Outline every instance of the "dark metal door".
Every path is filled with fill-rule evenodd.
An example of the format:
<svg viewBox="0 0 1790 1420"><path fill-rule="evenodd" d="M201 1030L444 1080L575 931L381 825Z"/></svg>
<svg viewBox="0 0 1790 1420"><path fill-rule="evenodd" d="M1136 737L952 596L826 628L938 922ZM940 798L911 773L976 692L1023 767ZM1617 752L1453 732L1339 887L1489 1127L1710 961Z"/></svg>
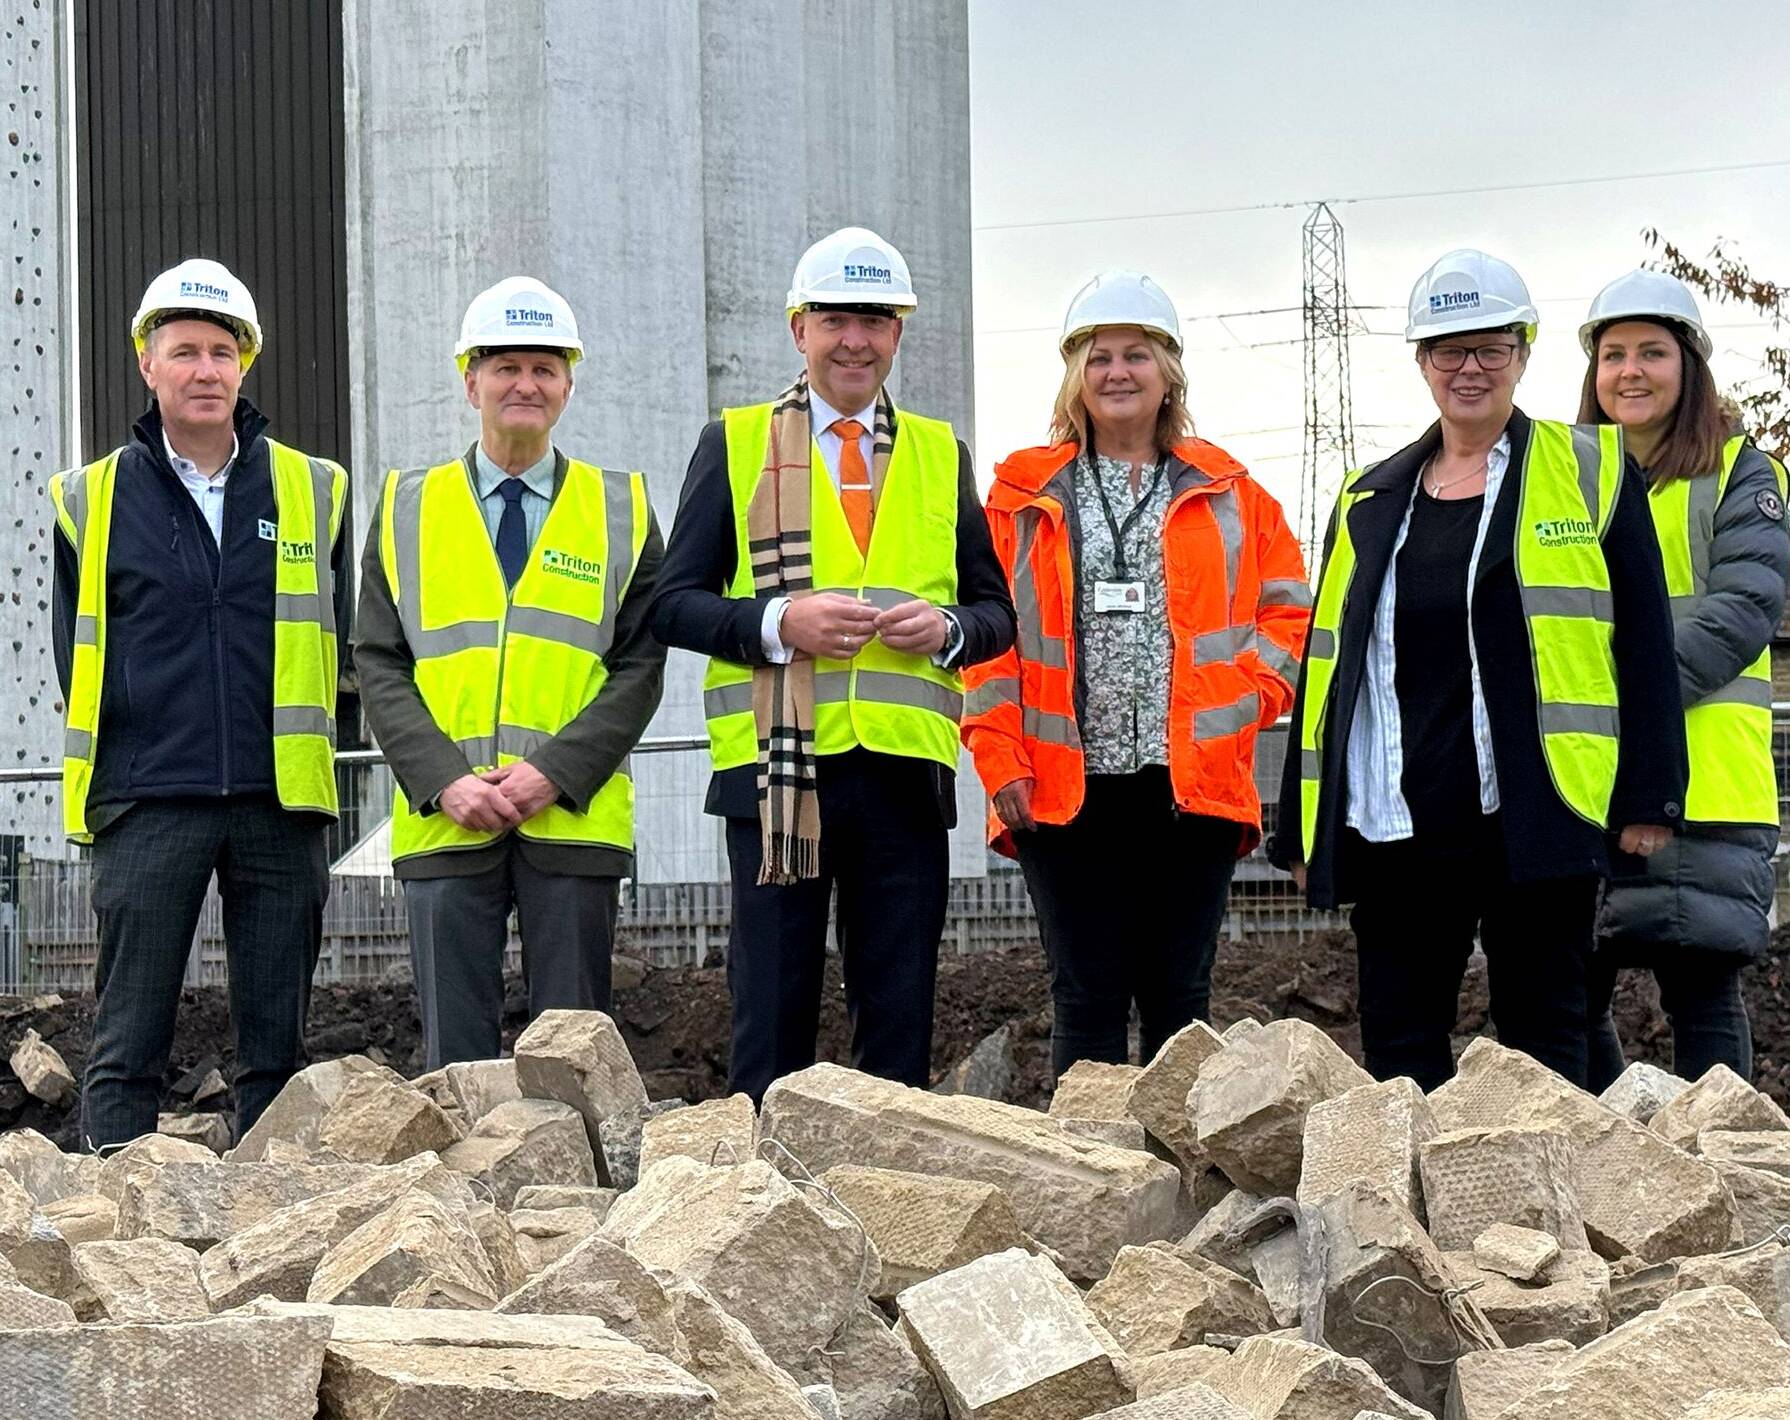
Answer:
<svg viewBox="0 0 1790 1420"><path fill-rule="evenodd" d="M143 289L153 275L187 256L211 256L231 268L255 295L266 342L243 390L270 417L273 436L313 453L346 461L350 448L347 365L342 26L341 0L75 0L76 173L82 457L90 458L122 442L147 401L127 331Z"/></svg>

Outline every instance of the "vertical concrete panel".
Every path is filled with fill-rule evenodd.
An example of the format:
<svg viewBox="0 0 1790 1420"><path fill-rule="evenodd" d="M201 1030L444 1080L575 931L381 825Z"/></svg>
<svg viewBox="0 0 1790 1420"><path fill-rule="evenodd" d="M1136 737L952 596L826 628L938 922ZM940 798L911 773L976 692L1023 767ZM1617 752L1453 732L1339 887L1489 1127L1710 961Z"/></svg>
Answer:
<svg viewBox="0 0 1790 1420"><path fill-rule="evenodd" d="M10 473L0 484L0 733L0 763L10 767L60 763L62 707L51 651L52 532L47 486L50 475L73 460L67 436L70 420L67 238L63 102L64 28L61 0L20 0L0 11L0 229L6 236L0 298L0 442ZM0 791L0 833L24 833L31 853L57 856L64 850L54 786L6 787Z"/></svg>

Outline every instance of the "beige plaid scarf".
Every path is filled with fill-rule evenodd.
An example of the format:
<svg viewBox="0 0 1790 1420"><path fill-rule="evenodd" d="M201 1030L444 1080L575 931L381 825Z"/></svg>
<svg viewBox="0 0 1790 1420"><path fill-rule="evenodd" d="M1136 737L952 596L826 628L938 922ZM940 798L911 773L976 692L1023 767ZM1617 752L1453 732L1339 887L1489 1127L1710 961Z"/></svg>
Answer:
<svg viewBox="0 0 1790 1420"><path fill-rule="evenodd" d="M789 663L760 666L753 673L753 710L758 743L758 798L762 843L761 884L786 884L819 876L820 822L815 773L815 691L813 658L799 652ZM812 436L806 375L774 400L764 467L747 509L747 534L755 594L799 598L813 594L810 487ZM878 391L873 430L872 500L878 504L893 444L894 411L885 391Z"/></svg>

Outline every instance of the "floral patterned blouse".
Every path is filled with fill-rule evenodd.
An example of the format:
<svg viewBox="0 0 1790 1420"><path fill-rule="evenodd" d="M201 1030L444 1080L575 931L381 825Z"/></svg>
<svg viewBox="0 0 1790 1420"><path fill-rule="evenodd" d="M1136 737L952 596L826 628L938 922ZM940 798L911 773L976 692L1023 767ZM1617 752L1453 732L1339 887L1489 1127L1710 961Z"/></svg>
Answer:
<svg viewBox="0 0 1790 1420"><path fill-rule="evenodd" d="M1162 553L1162 528L1172 493L1163 463L1145 464L1140 473L1141 500L1132 495L1129 463L1097 454L1100 481L1112 513L1111 524L1085 454L1078 455L1074 472L1075 502L1080 539L1076 571L1079 680L1085 697L1079 720L1087 773L1128 774L1146 765L1168 765L1168 707L1172 652ZM1142 581L1146 608L1142 613L1102 613L1095 610L1095 584L1116 578L1113 525L1123 530L1127 581Z"/></svg>

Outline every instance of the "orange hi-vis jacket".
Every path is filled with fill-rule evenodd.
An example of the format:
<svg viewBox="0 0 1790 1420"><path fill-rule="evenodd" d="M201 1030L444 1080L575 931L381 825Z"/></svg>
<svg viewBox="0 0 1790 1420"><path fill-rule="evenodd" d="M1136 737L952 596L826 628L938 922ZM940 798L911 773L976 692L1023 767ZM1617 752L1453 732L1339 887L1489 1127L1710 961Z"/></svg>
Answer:
<svg viewBox="0 0 1790 1420"><path fill-rule="evenodd" d="M1257 733L1291 708L1313 602L1300 551L1279 505L1229 453L1194 438L1175 447L1170 461L1171 501L1163 522L1163 563L1173 647L1168 726L1171 784L1180 809L1242 823L1239 856L1249 853L1261 838L1261 810L1252 767ZM1074 443L1022 450L999 464L985 505L995 548L1009 578L1018 619L1017 645L999 657L965 669L966 709L961 732L989 794L1025 777L1035 781L1030 811L1039 823L1063 824L1073 820L1084 802L1084 762L1076 720L1076 551L1072 529ZM991 811L990 842L1011 855L1011 836Z"/></svg>

